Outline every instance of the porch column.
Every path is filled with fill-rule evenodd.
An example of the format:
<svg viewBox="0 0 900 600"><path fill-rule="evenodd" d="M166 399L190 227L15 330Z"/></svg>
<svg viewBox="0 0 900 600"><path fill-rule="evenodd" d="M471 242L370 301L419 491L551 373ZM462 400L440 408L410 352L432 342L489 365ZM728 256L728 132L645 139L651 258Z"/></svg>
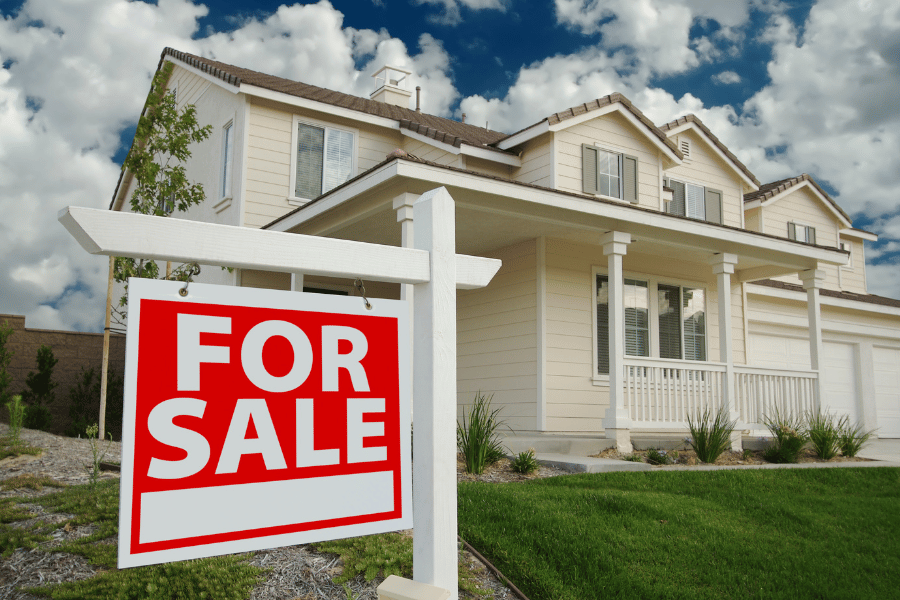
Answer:
<svg viewBox="0 0 900 600"><path fill-rule="evenodd" d="M816 269L800 272L799 276L803 283L803 287L807 292L809 330L811 370L819 371L816 381L816 409L820 408L824 397L824 392L822 374L823 347L821 327L821 315L819 291L825 282L825 271Z"/></svg>
<svg viewBox="0 0 900 600"><path fill-rule="evenodd" d="M625 346L624 333L624 290L622 258L626 253L628 244L632 242L630 234L624 232L610 231L602 235L600 241L603 248L604 255L608 257L609 303L609 407L606 412L603 421L606 437L615 440L616 447L620 452L629 453L633 450L630 438L631 421L629 413L624 404L623 382Z"/></svg>
<svg viewBox="0 0 900 600"><path fill-rule="evenodd" d="M731 276L737 263L737 255L722 252L713 256L709 261L712 266L713 272L717 278L719 346L719 361L725 365L725 378L722 397L722 407L727 411L730 420L738 420L740 415L737 409L733 356L732 312L731 299ZM740 451L742 447L741 432L742 426L739 421L735 429L731 434L731 444L732 450Z"/></svg>
<svg viewBox="0 0 900 600"><path fill-rule="evenodd" d="M393 206L397 214L397 220L401 225L401 246L405 248L414 248L414 233L413 206L419 195L406 192L394 197ZM413 334L414 312L413 298L414 290L414 284L400 284L400 299L408 302L410 330L410 373L411 379L410 384L411 396L413 392L413 363L414 359L413 344L414 338Z"/></svg>

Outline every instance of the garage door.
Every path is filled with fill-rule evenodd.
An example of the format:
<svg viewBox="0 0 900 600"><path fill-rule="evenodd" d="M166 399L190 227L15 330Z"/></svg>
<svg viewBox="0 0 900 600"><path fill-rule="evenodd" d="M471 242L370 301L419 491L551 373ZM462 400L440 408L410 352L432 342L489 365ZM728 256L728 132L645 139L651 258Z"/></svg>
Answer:
<svg viewBox="0 0 900 600"><path fill-rule="evenodd" d="M854 423L859 417L857 395L857 379L855 350L853 345L834 342L823 342L823 367L822 372L825 394L822 404L838 416L847 415ZM750 335L750 365L755 366L782 369L810 370L809 340L755 333Z"/></svg>
<svg viewBox="0 0 900 600"><path fill-rule="evenodd" d="M875 383L877 422L879 437L892 438L900 438L900 350L889 348L874 347L873 351Z"/></svg>

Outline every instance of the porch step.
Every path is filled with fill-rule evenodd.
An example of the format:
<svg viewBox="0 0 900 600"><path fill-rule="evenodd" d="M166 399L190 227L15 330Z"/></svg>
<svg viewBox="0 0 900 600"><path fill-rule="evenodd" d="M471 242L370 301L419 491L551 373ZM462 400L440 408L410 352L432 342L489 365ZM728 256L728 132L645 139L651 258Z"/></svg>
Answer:
<svg viewBox="0 0 900 600"><path fill-rule="evenodd" d="M595 458L574 456L565 454L545 453L536 453L536 458L539 463L575 473L601 473L623 471L651 471L651 464L640 462L633 462L615 459Z"/></svg>
<svg viewBox="0 0 900 600"><path fill-rule="evenodd" d="M511 434L501 435L501 443L514 455L527 450L533 448L537 454L552 454L587 457L601 452L614 446L614 441L606 439L600 435L581 435L513 433Z"/></svg>

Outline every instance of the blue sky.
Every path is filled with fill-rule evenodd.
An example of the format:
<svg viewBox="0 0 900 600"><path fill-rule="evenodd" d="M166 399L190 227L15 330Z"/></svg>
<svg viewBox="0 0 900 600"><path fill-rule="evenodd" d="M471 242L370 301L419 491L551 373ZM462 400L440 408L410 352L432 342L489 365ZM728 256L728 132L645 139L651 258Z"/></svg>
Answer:
<svg viewBox="0 0 900 600"><path fill-rule="evenodd" d="M900 298L900 90L900 4L893 0L542 0L338 0L300 3L167 0L149 3L120 0L0 0L0 210L0 313L26 314L29 326L96 331L101 327L107 261L85 254L56 222L56 212L66 205L107 206L152 74L164 46L362 96L372 91L371 72L386 62L411 69L414 83L422 86L425 111L481 124L512 132L575 104L618 90L659 125L687 113L695 113L764 182L809 172L854 218L856 225L879 233L879 242L867 245L870 292Z"/></svg>

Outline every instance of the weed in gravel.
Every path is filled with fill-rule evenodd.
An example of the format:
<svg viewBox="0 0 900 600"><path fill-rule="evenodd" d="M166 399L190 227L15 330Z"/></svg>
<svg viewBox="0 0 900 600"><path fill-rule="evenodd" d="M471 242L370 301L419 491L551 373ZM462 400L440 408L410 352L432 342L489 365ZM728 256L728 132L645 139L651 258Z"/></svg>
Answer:
<svg viewBox="0 0 900 600"><path fill-rule="evenodd" d="M672 459L665 450L650 447L647 451L646 458L648 463L652 465L665 465L672 464Z"/></svg>
<svg viewBox="0 0 900 600"><path fill-rule="evenodd" d="M65 487L66 484L47 476L41 476L30 474L21 474L0 482L0 489L6 491L26 488L37 491L42 490L44 486L58 488Z"/></svg>
<svg viewBox="0 0 900 600"><path fill-rule="evenodd" d="M535 456L535 452L534 448L529 448L529 450L518 453L515 459L512 461L511 468L514 472L527 475L532 473L538 470L539 464Z"/></svg>
<svg viewBox="0 0 900 600"><path fill-rule="evenodd" d="M412 538L396 533L387 533L368 536L323 542L315 544L317 551L339 554L344 566L343 574L334 578L335 583L344 583L362 574L368 582L377 577L387 577L391 575L412 578Z"/></svg>
<svg viewBox="0 0 900 600"><path fill-rule="evenodd" d="M631 453L633 454L623 455L621 458L626 461L635 462L643 462L643 457L636 453Z"/></svg>

